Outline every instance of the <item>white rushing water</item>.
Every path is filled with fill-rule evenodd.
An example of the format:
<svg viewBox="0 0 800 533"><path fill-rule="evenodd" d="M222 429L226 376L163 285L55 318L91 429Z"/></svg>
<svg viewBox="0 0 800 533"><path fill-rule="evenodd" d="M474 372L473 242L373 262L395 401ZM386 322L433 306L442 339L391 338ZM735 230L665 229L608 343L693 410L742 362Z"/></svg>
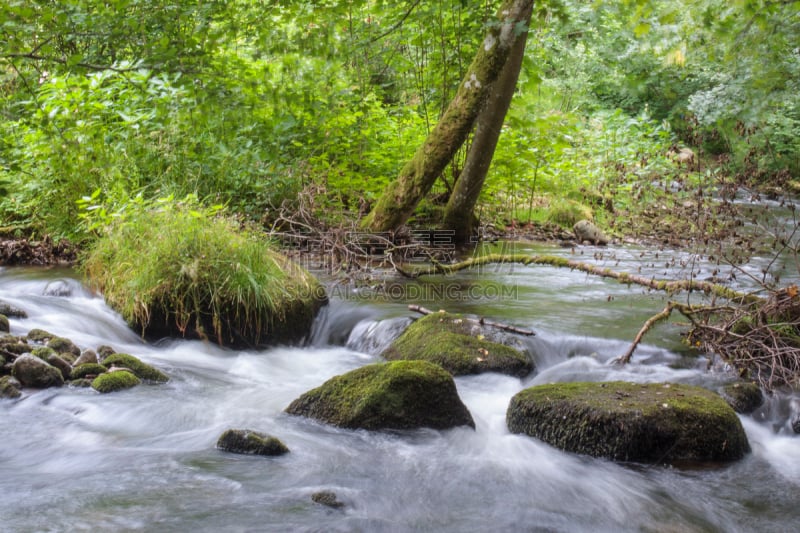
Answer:
<svg viewBox="0 0 800 533"><path fill-rule="evenodd" d="M642 346L633 364L620 369L605 363L628 348L625 333L663 305L646 295L610 308L607 317L585 292L580 296L568 288L587 282L584 274L546 269L494 273L496 283L544 286L544 292L520 291L513 303L483 302L487 314L513 313L517 325L536 328L538 335L526 341L539 371L524 380L493 374L456 378L459 394L476 421L476 429L459 428L446 431L374 432L342 430L282 413L292 400L331 377L380 359L377 354L409 321L404 302L358 302L335 299L318 322L310 347L278 347L261 351L233 351L194 341L142 342L100 298L88 292L69 270L0 269L0 299L28 311L28 319L11 319L13 335L38 327L69 338L84 349L106 344L160 367L172 381L102 396L90 389L62 388L26 392L22 400L0 400L0 531L727 531L793 531L800 519L800 440L787 428L787 399L776 400L743 421L753 450L744 460L722 468L688 470L655 466L622 464L563 453L536 440L507 432L504 415L511 396L528 386L548 382L586 380L675 381L713 387L725 377L705 372L705 363L673 351L669 343ZM227 428L248 428L278 436L292 451L279 458L243 456L216 451L215 440ZM311 502L311 493L331 489L346 506L339 511ZM624 291L614 284L592 284L603 302L610 291L621 299ZM600 326L580 330L588 322L623 324L600 335ZM568 311L571 299L593 311L584 317ZM432 303L469 310L474 302ZM465 274L460 283L474 283L474 274Z"/></svg>

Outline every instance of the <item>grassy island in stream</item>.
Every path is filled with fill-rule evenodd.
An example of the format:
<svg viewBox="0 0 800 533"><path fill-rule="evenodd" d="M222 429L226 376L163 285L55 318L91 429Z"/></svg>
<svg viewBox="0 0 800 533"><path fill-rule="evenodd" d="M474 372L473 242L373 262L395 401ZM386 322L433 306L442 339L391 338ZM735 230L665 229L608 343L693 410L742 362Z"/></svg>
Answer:
<svg viewBox="0 0 800 533"><path fill-rule="evenodd" d="M307 335L317 311L327 300L324 289L312 275L273 250L256 232L239 228L232 220L187 206L166 204L158 208L141 208L129 213L96 241L83 259L82 266L92 286L104 294L108 304L123 315L125 320L148 337L177 336L206 339L228 346L254 346L280 342L297 342Z"/></svg>

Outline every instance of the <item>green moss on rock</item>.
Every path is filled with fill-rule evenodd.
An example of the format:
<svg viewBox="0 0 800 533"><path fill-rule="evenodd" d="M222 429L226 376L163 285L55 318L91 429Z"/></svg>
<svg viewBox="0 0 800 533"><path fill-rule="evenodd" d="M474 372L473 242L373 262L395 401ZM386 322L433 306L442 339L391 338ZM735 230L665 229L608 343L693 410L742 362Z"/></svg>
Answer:
<svg viewBox="0 0 800 533"><path fill-rule="evenodd" d="M82 378L69 381L68 384L70 387L83 388L87 388L91 387L93 380L88 378Z"/></svg>
<svg viewBox="0 0 800 533"><path fill-rule="evenodd" d="M19 380L23 386L37 388L45 388L64 385L64 380L61 371L53 366L30 354L25 354L16 358L12 367L12 375Z"/></svg>
<svg viewBox="0 0 800 533"><path fill-rule="evenodd" d="M728 384L722 387L719 392L722 397L737 413L748 414L754 411L764 403L764 398L760 387L754 383L741 381Z"/></svg>
<svg viewBox="0 0 800 533"><path fill-rule="evenodd" d="M141 380L132 373L125 370L120 370L103 374L94 379L91 384L91 387L101 393L109 393L134 387L140 384Z"/></svg>
<svg viewBox="0 0 800 533"><path fill-rule="evenodd" d="M20 397L21 393L20 389L21 385L19 381L10 376L3 376L0 380L0 398L14 399Z"/></svg>
<svg viewBox="0 0 800 533"><path fill-rule="evenodd" d="M73 355L74 357L78 357L81 352L79 347L74 344L71 340L60 337L56 337L50 339L45 345L60 354L65 353Z"/></svg>
<svg viewBox="0 0 800 533"><path fill-rule="evenodd" d="M273 456L282 455L289 452L289 450L284 443L275 437L247 429L228 429L219 438L216 445L218 449L234 453Z"/></svg>
<svg viewBox="0 0 800 533"><path fill-rule="evenodd" d="M41 359L46 361L49 357L58 355L56 351L49 347L45 346L37 346L30 350L31 354Z"/></svg>
<svg viewBox="0 0 800 533"><path fill-rule="evenodd" d="M433 313L417 320L397 339L381 355L388 360L423 360L436 363L455 376L492 371L522 377L527 375L534 369L531 360L525 354L505 345L489 341L476 334L473 329L479 330L481 326L459 316L445 313Z"/></svg>
<svg viewBox="0 0 800 533"><path fill-rule="evenodd" d="M107 367L96 363L84 363L73 368L70 375L70 379L75 380L85 378L90 376L95 377L105 373L107 371Z"/></svg>
<svg viewBox="0 0 800 533"><path fill-rule="evenodd" d="M46 343L51 339L57 336L47 331L42 329L34 328L27 333L27 340L31 342L42 343Z"/></svg>
<svg viewBox="0 0 800 533"><path fill-rule="evenodd" d="M131 355L122 353L116 353L106 357L103 361L103 366L109 368L113 366L128 368L140 379L157 382L165 382L169 381L169 377L161 371Z"/></svg>
<svg viewBox="0 0 800 533"><path fill-rule="evenodd" d="M723 462L741 459L750 449L744 430L735 412L720 396L703 388L679 384L639 384L623 382L601 383L564 383L536 386L522 391L512 398L507 413L508 428L513 433L522 433L539 439L565 451L624 461L664 463Z"/></svg>
<svg viewBox="0 0 800 533"><path fill-rule="evenodd" d="M407 429L423 427L443 429L464 425L475 427L471 415L458 396L452 376L438 365L424 361L395 361L395 362L371 364L330 379L321 386L306 393L291 403L285 411L290 414L310 417L343 428L376 430L387 429Z"/></svg>
<svg viewBox="0 0 800 533"><path fill-rule="evenodd" d="M2 333L6 333L10 332L10 323L8 317L3 314L0 314L0 332Z"/></svg>

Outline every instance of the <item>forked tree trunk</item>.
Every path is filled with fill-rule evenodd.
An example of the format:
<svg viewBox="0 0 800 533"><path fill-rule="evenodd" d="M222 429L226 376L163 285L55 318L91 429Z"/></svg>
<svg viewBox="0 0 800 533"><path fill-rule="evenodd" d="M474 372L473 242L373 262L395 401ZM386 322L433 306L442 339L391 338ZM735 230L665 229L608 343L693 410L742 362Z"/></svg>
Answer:
<svg viewBox="0 0 800 533"><path fill-rule="evenodd" d="M444 228L454 230L456 243L465 243L473 235L475 223L474 210L491 163L507 112L510 106L516 87L523 60L532 7L532 3L528 3L526 11L521 14L524 18L525 26L521 28L499 77L492 87L488 100L478 115L476 129L465 164L455 185L444 212Z"/></svg>
<svg viewBox="0 0 800 533"><path fill-rule="evenodd" d="M397 178L387 186L371 212L362 222L362 227L370 231L377 232L396 230L408 220L419 202L430 190L433 184L467 138L490 93L491 87L502 71L511 49L518 37L520 27L527 21L526 13L530 13L533 0L505 0L497 13L495 24L489 24L490 28L454 97L444 114L410 161L405 164Z"/></svg>

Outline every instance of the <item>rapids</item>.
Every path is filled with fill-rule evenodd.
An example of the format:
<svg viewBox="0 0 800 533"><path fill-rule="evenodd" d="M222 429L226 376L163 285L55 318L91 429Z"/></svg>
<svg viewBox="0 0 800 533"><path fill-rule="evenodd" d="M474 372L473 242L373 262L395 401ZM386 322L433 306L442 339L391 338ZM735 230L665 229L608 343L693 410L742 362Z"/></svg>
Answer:
<svg viewBox="0 0 800 533"><path fill-rule="evenodd" d="M13 335L38 327L69 338L83 348L109 344L155 365L171 376L171 382L102 396L89 389L60 388L26 392L21 400L0 400L0 531L582 531L793 531L800 519L800 438L790 430L791 398L772 397L757 413L741 417L753 450L744 460L721 468L681 469L613 462L563 453L531 438L508 434L504 413L511 397L523 388L540 383L582 380L676 381L714 388L729 378L723 371L707 372L708 360L679 343L680 325L664 325L651 332L628 367L608 366L608 360L623 353L643 321L663 307L664 296L579 273L550 267L509 265L424 281L395 281L381 289L330 287L332 299L318 319L308 345L259 351L231 351L197 341L172 340L146 344L69 269L0 268L0 299L27 310L28 319L10 319ZM522 341L537 365L537 372L524 380L493 374L456 378L458 392L476 420L476 428L377 433L337 429L282 413L294 398L333 376L378 360L378 354L410 321L409 303L479 315L536 330L537 335ZM614 249L582 248L585 258L621 270L680 275L680 264L693 260L676 252L667 257L623 247ZM213 448L218 435L229 428L249 428L278 436L292 451L286 456L270 458L226 454ZM312 502L309 495L318 490L333 490L346 507L335 510ZM691 264L696 276L710 276L713 265ZM570 250L524 247L519 251L569 254ZM758 257L746 267L756 274L761 267Z"/></svg>

